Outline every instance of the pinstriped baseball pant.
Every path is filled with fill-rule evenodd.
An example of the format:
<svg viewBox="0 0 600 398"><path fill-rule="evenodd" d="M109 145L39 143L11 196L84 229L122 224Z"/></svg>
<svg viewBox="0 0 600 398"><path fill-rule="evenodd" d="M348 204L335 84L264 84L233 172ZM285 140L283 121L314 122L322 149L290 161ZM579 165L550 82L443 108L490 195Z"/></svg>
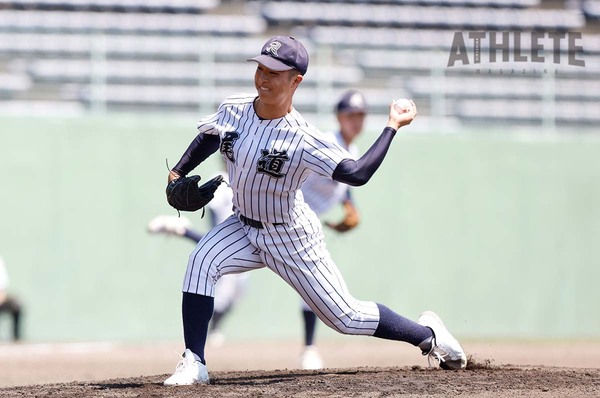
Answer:
<svg viewBox="0 0 600 398"><path fill-rule="evenodd" d="M214 297L216 283L221 276L267 267L277 274L291 286L326 325L343 334L373 335L379 323L379 309L374 302L357 300L349 292L342 276L326 248L320 222L313 213L300 210L297 216L306 222L289 225L274 225L266 223L263 229L252 228L241 223L236 215L232 215L205 235L190 256L183 285L183 292Z"/></svg>

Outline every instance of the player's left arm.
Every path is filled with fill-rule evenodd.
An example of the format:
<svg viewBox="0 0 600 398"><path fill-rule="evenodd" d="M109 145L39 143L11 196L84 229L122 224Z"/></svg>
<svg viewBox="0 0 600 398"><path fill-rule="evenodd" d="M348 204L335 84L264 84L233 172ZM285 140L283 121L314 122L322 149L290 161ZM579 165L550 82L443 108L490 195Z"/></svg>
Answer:
<svg viewBox="0 0 600 398"><path fill-rule="evenodd" d="M220 137L217 135L206 134L201 132L192 142L176 166L169 172L168 179L168 184L166 190L167 201L171 206L179 211L196 211L203 208L212 200L217 189L223 180L221 174L198 187L201 176L197 175L186 177L187 174L205 160L212 154L217 151L220 145Z"/></svg>
<svg viewBox="0 0 600 398"><path fill-rule="evenodd" d="M170 182L173 180L186 175L215 152L217 151L220 145L220 137L217 135L211 135L200 133L196 137L190 144L178 163L170 170L168 181Z"/></svg>
<svg viewBox="0 0 600 398"><path fill-rule="evenodd" d="M177 164L169 171L168 182L184 177L194 169L211 155L218 150L220 143L219 131L216 127L219 118L219 114L222 104L216 113L206 116L199 121L197 125L198 134L188 147Z"/></svg>
<svg viewBox="0 0 600 398"><path fill-rule="evenodd" d="M394 103L390 104L389 122L375 142L360 159L356 160L350 159L344 159L338 164L333 173L332 178L336 181L354 186L358 186L366 184L381 164L386 155L397 130L403 126L410 124L417 114L415 103L411 101L413 107L407 108L401 113L394 107Z"/></svg>

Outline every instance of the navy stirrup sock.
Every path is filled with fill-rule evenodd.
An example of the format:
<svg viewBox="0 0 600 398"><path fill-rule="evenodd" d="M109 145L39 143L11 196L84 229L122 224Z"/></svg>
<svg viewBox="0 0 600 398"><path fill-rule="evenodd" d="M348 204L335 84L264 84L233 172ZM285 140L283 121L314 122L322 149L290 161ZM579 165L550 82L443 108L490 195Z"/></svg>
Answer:
<svg viewBox="0 0 600 398"><path fill-rule="evenodd" d="M373 336L385 339L404 341L423 349L422 344L433 337L433 333L431 329L406 318L394 312L387 307L381 304L377 304L380 314L380 319L379 324Z"/></svg>
<svg viewBox="0 0 600 398"><path fill-rule="evenodd" d="M184 338L186 348L191 350L203 364L206 364L204 356L204 350L206 342L209 322L212 316L214 305L214 298L212 297L183 292L182 311Z"/></svg>
<svg viewBox="0 0 600 398"><path fill-rule="evenodd" d="M303 314L305 333L305 345L308 346L313 345L314 335L315 333L317 316L313 311L309 310L303 310Z"/></svg>

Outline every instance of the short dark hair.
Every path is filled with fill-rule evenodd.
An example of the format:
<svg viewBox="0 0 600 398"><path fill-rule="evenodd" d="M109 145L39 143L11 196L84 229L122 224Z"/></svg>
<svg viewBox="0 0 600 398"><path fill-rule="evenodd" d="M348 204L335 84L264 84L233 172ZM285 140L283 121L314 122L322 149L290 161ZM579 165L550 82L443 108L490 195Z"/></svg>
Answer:
<svg viewBox="0 0 600 398"><path fill-rule="evenodd" d="M287 72L289 72L289 76L288 74L290 80L294 77L298 75L302 75L303 74L299 71L295 69L292 69Z"/></svg>

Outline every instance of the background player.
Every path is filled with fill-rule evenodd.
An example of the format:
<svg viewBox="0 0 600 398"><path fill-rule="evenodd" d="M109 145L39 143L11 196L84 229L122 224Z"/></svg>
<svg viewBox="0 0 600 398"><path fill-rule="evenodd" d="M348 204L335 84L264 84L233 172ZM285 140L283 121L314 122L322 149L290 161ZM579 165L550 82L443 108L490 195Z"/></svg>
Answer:
<svg viewBox="0 0 600 398"><path fill-rule="evenodd" d="M311 174L302 186L301 190L305 201L314 212L320 217L337 204L343 204L344 216L340 222L336 223L324 222L327 226L341 233L349 231L358 225L360 217L351 197L349 186L316 174ZM367 105L364 96L356 90L349 90L340 97L335 107L335 112L339 127L338 131L329 133L334 140L354 158L358 157L359 153L354 141L362 131L367 113ZM305 337L304 342L305 346L301 361L303 369L318 369L323 367L323 362L314 344L314 339L317 322L317 316L303 300L302 302L302 316L304 323Z"/></svg>
<svg viewBox="0 0 600 398"><path fill-rule="evenodd" d="M14 296L8 294L9 279L8 274L3 260L0 256L0 314L7 312L12 318L12 338L15 342L21 339L21 323L22 307L18 299Z"/></svg>
<svg viewBox="0 0 600 398"><path fill-rule="evenodd" d="M215 283L222 275L267 267L287 282L329 327L343 334L370 335L381 338L409 342L447 368L459 369L466 366L466 356L458 343L435 314L425 311L416 323L377 303L357 300L349 292L341 274L326 249L320 223L315 213L306 204L299 189L309 175L315 173L351 185L363 185L371 178L383 160L397 130L411 122L417 114L415 105L398 110L391 104L387 126L369 150L358 160L352 159L350 154L311 125L293 107L293 97L308 68L308 55L303 45L292 37L276 36L266 42L259 55L251 60L258 63L254 80L258 95L243 94L226 97L216 113L201 119L198 125L198 134L168 176L169 183L184 177L217 150L226 158L233 195L234 214L208 232L190 256L183 284L182 314L185 346L183 357L172 376L165 380L164 385L186 385L209 382L204 352L209 322L213 312Z"/></svg>

